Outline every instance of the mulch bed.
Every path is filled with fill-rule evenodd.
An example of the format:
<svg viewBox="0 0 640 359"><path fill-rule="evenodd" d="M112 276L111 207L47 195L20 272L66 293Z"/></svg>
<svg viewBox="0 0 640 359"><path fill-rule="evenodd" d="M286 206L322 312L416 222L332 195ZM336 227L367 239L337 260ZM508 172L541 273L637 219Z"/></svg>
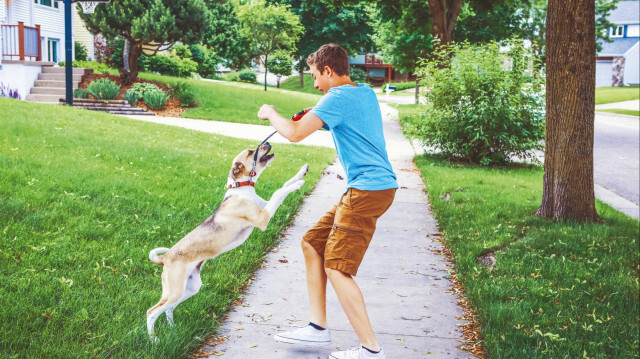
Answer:
<svg viewBox="0 0 640 359"><path fill-rule="evenodd" d="M157 116L172 117L179 117L181 113L185 111L185 107L181 106L179 101L173 97L169 97L162 110L155 110L149 109L143 101L140 101L135 107L143 108L150 112L154 112ZM119 76L104 74L91 74L83 76L83 78L79 85L80 88L85 88L92 82L99 79L107 78L121 86L119 95L118 95L117 99L123 99L124 93L132 86L125 86L121 84L121 81ZM153 83L166 93L168 93L169 88L167 84L160 82L142 79L138 78L135 83ZM88 98L94 98L91 94Z"/></svg>

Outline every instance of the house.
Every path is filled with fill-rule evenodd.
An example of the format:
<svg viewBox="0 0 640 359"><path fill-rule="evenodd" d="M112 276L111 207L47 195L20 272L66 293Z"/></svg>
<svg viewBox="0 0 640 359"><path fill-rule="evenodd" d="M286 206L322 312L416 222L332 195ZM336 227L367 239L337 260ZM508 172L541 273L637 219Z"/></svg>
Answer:
<svg viewBox="0 0 640 359"><path fill-rule="evenodd" d="M378 58L376 54L370 54L366 53L364 54L360 54L355 57L350 57L349 61L350 65L363 69L367 74L366 82L377 86L384 83L405 81L415 79L415 76L412 77L407 74L401 73L395 70L393 65L384 63L382 59Z"/></svg>
<svg viewBox="0 0 640 359"><path fill-rule="evenodd" d="M42 83L43 87L54 87L54 80L64 82L63 71L55 71L58 62L64 61L65 29L64 2L52 0L0 0L0 83L7 88L18 90L21 99L28 99L37 80L52 80L48 83ZM88 33L83 24L81 27L72 27L72 40L76 34L79 40L93 39L92 35L87 36L84 32ZM72 19L72 23L82 23L76 13ZM93 53L93 44L87 47L90 57ZM49 73L54 73L58 75L43 75L43 68ZM58 102L51 99L43 102ZM77 12L73 3L74 8L72 14ZM44 93L38 90L34 93Z"/></svg>
<svg viewBox="0 0 640 359"><path fill-rule="evenodd" d="M640 85L640 79L640 5L640 0L634 0L632 1L622 1L617 4L617 8L613 10L607 20L616 25L608 29L609 35L613 42L609 43L601 43L603 49L597 54L596 63L596 86L619 86Z"/></svg>

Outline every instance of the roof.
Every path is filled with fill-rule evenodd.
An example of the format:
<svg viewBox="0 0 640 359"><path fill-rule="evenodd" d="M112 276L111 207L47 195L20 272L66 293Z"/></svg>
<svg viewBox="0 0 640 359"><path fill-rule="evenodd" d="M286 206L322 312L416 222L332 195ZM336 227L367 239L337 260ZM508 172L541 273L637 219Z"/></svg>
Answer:
<svg viewBox="0 0 640 359"><path fill-rule="evenodd" d="M640 41L640 38L636 37L632 38L620 38L614 39L614 41L610 43L602 43L602 51L598 53L598 57L603 57L622 56L637 43Z"/></svg>
<svg viewBox="0 0 640 359"><path fill-rule="evenodd" d="M613 23L617 25L626 24L640 24L640 1L636 0L634 1L622 1L617 4L617 8L611 11L610 15L608 16L608 20Z"/></svg>

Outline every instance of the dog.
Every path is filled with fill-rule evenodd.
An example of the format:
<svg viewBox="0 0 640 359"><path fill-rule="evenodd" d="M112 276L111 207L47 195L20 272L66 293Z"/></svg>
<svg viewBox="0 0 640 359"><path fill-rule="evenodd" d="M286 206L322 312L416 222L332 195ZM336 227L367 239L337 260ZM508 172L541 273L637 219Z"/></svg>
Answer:
<svg viewBox="0 0 640 359"><path fill-rule="evenodd" d="M160 301L147 311L147 325L148 333L152 341L157 341L154 331L154 323L162 313L166 313L169 325L173 325L173 311L179 304L197 293L202 285L200 271L204 262L241 245L250 235L255 226L264 231L275 212L289 194L301 188L304 183L302 179L307 173L309 167L306 163L294 177L287 181L281 188L274 192L269 201L265 201L256 194L254 187L255 182L263 171L274 160L274 154L270 154L271 146L267 141L254 149L243 150L234 160L228 176L227 191L221 204L205 221L184 237L171 248L157 248L150 251L149 258L152 262L164 266L162 274L162 295Z"/></svg>

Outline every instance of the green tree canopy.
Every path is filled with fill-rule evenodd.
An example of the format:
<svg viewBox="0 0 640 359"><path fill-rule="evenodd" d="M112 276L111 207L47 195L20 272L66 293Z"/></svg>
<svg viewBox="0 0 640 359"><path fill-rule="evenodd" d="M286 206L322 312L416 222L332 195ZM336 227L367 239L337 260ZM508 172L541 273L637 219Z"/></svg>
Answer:
<svg viewBox="0 0 640 359"><path fill-rule="evenodd" d="M138 58L143 52L143 45L152 43L170 45L180 41L186 43L196 43L201 41L205 28L207 30L209 13L203 0L112 0L111 2L102 6L98 6L93 14L78 13L93 34L101 33L109 39L122 37L129 42L130 50L128 56L130 70L120 69L122 83L126 85L131 83L137 78L138 70Z"/></svg>
<svg viewBox="0 0 640 359"><path fill-rule="evenodd" d="M259 3L255 4L249 4L241 6L239 10L239 16L242 26L239 33L244 37L249 40L250 48L250 53L255 57L260 58L265 68L265 92L267 89L267 85L266 80L267 76L269 56L277 50L283 50L293 53L296 49L295 44L303 32L303 28L298 17L290 11L288 5L272 4Z"/></svg>
<svg viewBox="0 0 640 359"><path fill-rule="evenodd" d="M342 46L349 54L356 54L362 51L372 50L373 46L372 36L373 31L371 16L372 5L365 1L356 1L346 4L340 4L322 0L270 0L268 1L289 5L291 11L300 17L301 22L304 27L304 32L298 41L295 55L298 60L298 70L300 74L300 86L303 87L303 72L307 69L306 58L321 46L328 43L336 43Z"/></svg>
<svg viewBox="0 0 640 359"><path fill-rule="evenodd" d="M270 64L270 68L271 72L277 75L277 87L279 88L281 76L289 76L292 72L294 58L288 52L284 51L276 51L273 56Z"/></svg>
<svg viewBox="0 0 640 359"><path fill-rule="evenodd" d="M209 25L205 32L203 39L203 43L213 50L216 55L224 59L226 65L236 69L247 67L250 61L249 46L248 40L240 35L241 24L237 12L237 7L232 1L224 0L204 0L210 13L209 21Z"/></svg>

